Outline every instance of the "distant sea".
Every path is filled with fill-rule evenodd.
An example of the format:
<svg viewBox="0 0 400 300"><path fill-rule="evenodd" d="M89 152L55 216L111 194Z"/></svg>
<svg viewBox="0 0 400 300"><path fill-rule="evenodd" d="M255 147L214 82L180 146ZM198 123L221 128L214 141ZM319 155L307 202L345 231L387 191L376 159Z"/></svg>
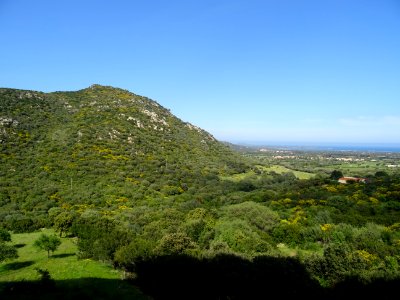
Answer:
<svg viewBox="0 0 400 300"><path fill-rule="evenodd" d="M245 143L236 143L244 146L252 146L260 148L262 147L269 148L285 150L292 150L315 151L346 151L369 152L400 152L400 144L347 144L343 143L333 144L315 144L307 143L303 144L297 143L288 143L266 142L249 142Z"/></svg>

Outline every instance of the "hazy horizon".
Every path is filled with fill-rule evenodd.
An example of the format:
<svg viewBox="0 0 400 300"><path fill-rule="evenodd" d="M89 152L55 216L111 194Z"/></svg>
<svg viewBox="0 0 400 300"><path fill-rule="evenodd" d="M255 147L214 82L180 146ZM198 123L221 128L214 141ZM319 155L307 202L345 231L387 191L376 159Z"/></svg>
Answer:
<svg viewBox="0 0 400 300"><path fill-rule="evenodd" d="M225 142L240 146L262 148L274 148L308 150L321 150L344 151L365 151L388 152L400 152L400 143L357 143L335 142L327 142L323 143L317 142L303 142L281 141L250 141L234 140L232 141L221 141Z"/></svg>
<svg viewBox="0 0 400 300"><path fill-rule="evenodd" d="M0 33L2 37L0 79L0 87L37 90L46 92L79 90L95 83L122 88L157 101L182 120L203 128L221 141L268 141L297 144L374 143L397 144L400 140L400 34L400 4L397 0L303 1L286 0L278 1L226 1L115 1L16 1L6 0L0 2Z"/></svg>

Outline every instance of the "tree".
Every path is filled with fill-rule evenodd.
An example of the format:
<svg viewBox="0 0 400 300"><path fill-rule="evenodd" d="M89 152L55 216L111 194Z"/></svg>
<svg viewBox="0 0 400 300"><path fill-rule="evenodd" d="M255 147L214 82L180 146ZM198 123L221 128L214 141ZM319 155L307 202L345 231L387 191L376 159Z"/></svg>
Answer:
<svg viewBox="0 0 400 300"><path fill-rule="evenodd" d="M0 228L0 242L7 242L11 241L11 237L10 233L6 230L2 228Z"/></svg>
<svg viewBox="0 0 400 300"><path fill-rule="evenodd" d="M339 178L343 177L343 173L342 172L338 170L334 170L334 172L333 170L330 176L330 178L334 180L338 180Z"/></svg>
<svg viewBox="0 0 400 300"><path fill-rule="evenodd" d="M41 234L41 236L34 242L34 246L41 250L43 250L47 251L48 255L49 258L50 256L50 252L54 252L59 246L61 244L61 240L56 236L55 235L51 235Z"/></svg>
<svg viewBox="0 0 400 300"><path fill-rule="evenodd" d="M136 266L137 262L145 261L153 256L153 250L155 246L153 241L146 239L141 238L137 236L130 244L122 247L117 250L115 254L114 263L123 268L129 271L134 271Z"/></svg>
<svg viewBox="0 0 400 300"><path fill-rule="evenodd" d="M50 274L48 270L47 269L35 268L35 269L40 277L40 283L42 288L48 288L46 289L53 288L54 288L55 284L55 281L52 279Z"/></svg>
<svg viewBox="0 0 400 300"><path fill-rule="evenodd" d="M230 220L237 219L243 220L247 223L262 231L267 232L272 231L273 228L279 225L280 219L278 213L277 213L268 207L261 204L251 201L247 201L239 204L230 205L223 208L222 209L224 216L225 217Z"/></svg>
<svg viewBox="0 0 400 300"><path fill-rule="evenodd" d="M4 260L17 258L18 257L17 250L14 246L6 245L5 243L1 242L0 243L0 262L3 262Z"/></svg>
<svg viewBox="0 0 400 300"><path fill-rule="evenodd" d="M54 227L57 232L59 232L59 236L61 237L63 233L67 233L69 229L70 229L72 225L74 220L74 216L72 213L68 212L62 212L56 217L55 218L54 223Z"/></svg>
<svg viewBox="0 0 400 300"><path fill-rule="evenodd" d="M11 241L11 236L9 232L2 228L0 228L0 262L1 262L8 259L13 259L18 257L17 250L14 246L8 245L5 243Z"/></svg>
<svg viewBox="0 0 400 300"><path fill-rule="evenodd" d="M378 171L375 173L375 177L388 177L388 176L387 172L383 171Z"/></svg>
<svg viewBox="0 0 400 300"><path fill-rule="evenodd" d="M194 249L197 245L184 233L178 232L176 233L169 233L163 236L155 250L159 254L164 255L168 255L181 254L185 252L185 250Z"/></svg>

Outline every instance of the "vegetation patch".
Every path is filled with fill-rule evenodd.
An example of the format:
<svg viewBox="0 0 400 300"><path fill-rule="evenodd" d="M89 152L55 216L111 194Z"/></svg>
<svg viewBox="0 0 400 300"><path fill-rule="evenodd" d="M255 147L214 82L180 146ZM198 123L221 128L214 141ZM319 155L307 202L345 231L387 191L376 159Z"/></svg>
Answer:
<svg viewBox="0 0 400 300"><path fill-rule="evenodd" d="M279 174L292 173L293 173L296 178L301 179L310 179L314 177L315 175L316 174L312 173L300 171L293 170L283 166L279 165L274 165L270 167L263 167L262 170L266 172L274 172Z"/></svg>
<svg viewBox="0 0 400 300"><path fill-rule="evenodd" d="M219 176L223 180L229 180L235 182L237 182L249 179L259 179L264 172L268 174L272 172L279 174L285 174L292 173L296 178L301 179L309 179L314 177L316 175L313 173L305 172L301 171L297 171L280 165L267 166L259 165L255 165L254 168L242 173L233 174L228 176Z"/></svg>
<svg viewBox="0 0 400 300"><path fill-rule="evenodd" d="M0 295L5 295L9 297L32 299L30 293L35 290L36 285L40 290L40 294L36 295L38 300L42 297L50 299L59 293L63 300L75 295L79 296L80 294L89 296L101 295L100 299L112 299L114 296L122 299L148 299L141 292L129 283L123 280L123 272L115 269L110 265L89 259L78 259L76 255L77 248L76 243L73 238L61 238L62 243L56 251L49 257L47 257L47 252L37 249L34 245L42 234L54 235L54 231L50 229L44 229L37 232L16 234L12 234L12 243L18 247L18 258L13 260L9 260L0 264ZM44 273L44 277L54 281L54 289L47 290L41 288L40 284Z"/></svg>

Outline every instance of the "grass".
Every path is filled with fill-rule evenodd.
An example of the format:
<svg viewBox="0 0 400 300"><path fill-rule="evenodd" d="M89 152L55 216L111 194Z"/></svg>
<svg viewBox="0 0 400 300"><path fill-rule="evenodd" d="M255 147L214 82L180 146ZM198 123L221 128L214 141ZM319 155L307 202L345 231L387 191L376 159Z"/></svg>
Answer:
<svg viewBox="0 0 400 300"><path fill-rule="evenodd" d="M315 176L315 175L316 174L299 171L293 170L279 165L275 165L268 167L267 167L259 165L256 167L261 171L266 173L273 172L280 174L288 173L292 173L299 179L309 179ZM260 175L257 175L253 170L249 170L251 171L240 173L228 176L221 176L220 178L223 180L228 180L232 181L237 182L253 177L257 177Z"/></svg>
<svg viewBox="0 0 400 300"><path fill-rule="evenodd" d="M4 262L0 264L0 299L2 293L9 287L18 283L33 282L39 282L40 276L36 269L48 270L52 279L55 280L55 285L63 295L71 293L71 299L75 296L83 293L89 297L96 295L102 295L100 299L109 299L113 298L124 299L148 299L135 287L126 281L122 280L122 272L113 268L109 265L88 259L78 259L76 255L77 248L72 238L62 238L62 242L59 248L48 259L46 251L40 251L33 246L34 241L39 237L41 233L51 234L55 233L49 229L44 229L39 232L16 234L12 234L12 243L17 246L19 258ZM24 297L24 291L19 291L23 295ZM41 292L40 298L44 297Z"/></svg>
<svg viewBox="0 0 400 300"><path fill-rule="evenodd" d="M267 172L272 172L272 171L279 174L289 173L291 172L299 179L309 179L315 176L315 174L306 172L298 171L287 168L283 166L278 165L274 165L270 167L263 167L263 170Z"/></svg>
<svg viewBox="0 0 400 300"><path fill-rule="evenodd" d="M242 173L239 173L227 176L221 176L219 177L223 180L227 180L235 182L240 182L238 181L244 180L251 177L257 176L253 170Z"/></svg>

